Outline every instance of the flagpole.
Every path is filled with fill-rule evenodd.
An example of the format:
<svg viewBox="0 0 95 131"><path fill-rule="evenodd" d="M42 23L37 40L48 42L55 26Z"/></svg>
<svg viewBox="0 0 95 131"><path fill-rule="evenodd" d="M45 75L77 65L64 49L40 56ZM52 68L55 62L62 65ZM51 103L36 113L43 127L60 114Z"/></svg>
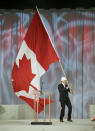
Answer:
<svg viewBox="0 0 95 131"><path fill-rule="evenodd" d="M34 119L36 122L36 96L35 94L34 101Z"/></svg>
<svg viewBox="0 0 95 131"><path fill-rule="evenodd" d="M36 9L38 9L37 6L36 4Z"/></svg>
<svg viewBox="0 0 95 131"><path fill-rule="evenodd" d="M44 26L44 27L52 44L53 47L58 57L59 58L59 56L58 53L55 47L55 48L47 30L42 18L41 18L39 11L36 7L37 11L38 11L40 18ZM59 59L59 63L63 72L65 77L67 78L62 65L60 59ZM69 83L68 83L69 87L70 87ZM67 82L69 82L67 81Z"/></svg>
<svg viewBox="0 0 95 131"><path fill-rule="evenodd" d="M60 59L59 58L59 63L62 70L65 77L67 78L63 67ZM69 88L70 86L68 80L67 81ZM72 90L70 90L70 93L72 93Z"/></svg>
<svg viewBox="0 0 95 131"><path fill-rule="evenodd" d="M58 52L57 51L54 46L52 41L47 30L42 18L40 15L39 10L36 8L40 17L41 20L47 33L50 40L55 51L58 57L59 58ZM63 67L60 59L59 59L59 63L63 72L65 77L67 78ZM67 79L68 85L70 87L68 80Z"/></svg>
<svg viewBox="0 0 95 131"><path fill-rule="evenodd" d="M37 8L36 6L36 8L37 10L39 14L41 20L47 33L50 40L55 51L58 57L59 58L58 52L57 51L55 47L54 46L52 41L46 28L42 18L41 17L38 9ZM59 62L62 70L66 78L66 75L62 66L60 59L59 60Z"/></svg>
<svg viewBox="0 0 95 131"><path fill-rule="evenodd" d="M63 72L64 76L67 78L63 67L60 59L59 58L59 63Z"/></svg>

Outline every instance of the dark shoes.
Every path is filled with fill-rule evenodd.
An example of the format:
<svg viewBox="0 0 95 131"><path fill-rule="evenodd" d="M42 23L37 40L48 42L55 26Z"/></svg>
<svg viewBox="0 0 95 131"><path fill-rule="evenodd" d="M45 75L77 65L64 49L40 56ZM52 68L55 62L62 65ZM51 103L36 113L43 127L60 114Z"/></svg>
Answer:
<svg viewBox="0 0 95 131"><path fill-rule="evenodd" d="M71 119L67 119L67 121L72 122L72 120ZM60 119L60 122L64 122L64 121Z"/></svg>
<svg viewBox="0 0 95 131"><path fill-rule="evenodd" d="M60 122L65 122L62 120L60 120Z"/></svg>
<svg viewBox="0 0 95 131"><path fill-rule="evenodd" d="M67 119L67 121L72 122L72 120L71 119Z"/></svg>

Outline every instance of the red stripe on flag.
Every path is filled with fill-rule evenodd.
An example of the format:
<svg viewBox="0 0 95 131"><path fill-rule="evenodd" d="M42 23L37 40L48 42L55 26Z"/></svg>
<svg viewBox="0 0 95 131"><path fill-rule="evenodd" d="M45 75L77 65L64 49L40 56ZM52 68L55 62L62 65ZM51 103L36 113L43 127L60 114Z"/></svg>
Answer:
<svg viewBox="0 0 95 131"><path fill-rule="evenodd" d="M28 30L26 35L24 39L26 42L28 46L36 55L37 59L42 67L46 70L49 68L49 65L58 60L58 57L53 47L49 37L46 31L39 15L37 9L35 12L34 18L33 16L32 22L31 22Z"/></svg>

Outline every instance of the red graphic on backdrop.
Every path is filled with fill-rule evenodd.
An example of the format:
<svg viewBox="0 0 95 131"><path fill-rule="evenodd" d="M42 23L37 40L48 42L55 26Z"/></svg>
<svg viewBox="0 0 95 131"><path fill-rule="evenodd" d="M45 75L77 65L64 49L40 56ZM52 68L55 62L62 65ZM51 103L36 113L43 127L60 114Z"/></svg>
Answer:
<svg viewBox="0 0 95 131"><path fill-rule="evenodd" d="M26 102L28 104L34 109L34 99L27 98L23 96L20 96L20 98ZM39 113L44 110L44 99L43 98L39 98L38 107L38 113ZM45 106L49 104L49 99L47 98L45 98ZM37 101L36 104L36 109L35 107L36 110L35 111L37 112ZM50 103L54 103L55 102L51 100Z"/></svg>
<svg viewBox="0 0 95 131"><path fill-rule="evenodd" d="M24 57L23 55L22 59L19 59L19 68L16 63L17 62L15 62L12 72L12 77L13 81L12 82L15 93L16 92L23 90L25 90L28 94L30 82L34 79L35 75L35 74L32 73L31 66L31 62L29 58L29 61L24 53Z"/></svg>

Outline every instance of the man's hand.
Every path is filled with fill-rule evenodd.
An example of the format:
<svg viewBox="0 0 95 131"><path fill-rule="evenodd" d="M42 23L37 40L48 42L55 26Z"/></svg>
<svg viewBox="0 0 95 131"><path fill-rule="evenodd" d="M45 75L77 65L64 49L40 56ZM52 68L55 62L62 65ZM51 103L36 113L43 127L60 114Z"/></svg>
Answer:
<svg viewBox="0 0 95 131"><path fill-rule="evenodd" d="M72 90L70 89L70 85L68 83L68 87L70 90L71 95L72 94Z"/></svg>
<svg viewBox="0 0 95 131"><path fill-rule="evenodd" d="M68 87L70 90L70 85L68 83Z"/></svg>
<svg viewBox="0 0 95 131"><path fill-rule="evenodd" d="M72 95L72 90L70 88L70 92Z"/></svg>

